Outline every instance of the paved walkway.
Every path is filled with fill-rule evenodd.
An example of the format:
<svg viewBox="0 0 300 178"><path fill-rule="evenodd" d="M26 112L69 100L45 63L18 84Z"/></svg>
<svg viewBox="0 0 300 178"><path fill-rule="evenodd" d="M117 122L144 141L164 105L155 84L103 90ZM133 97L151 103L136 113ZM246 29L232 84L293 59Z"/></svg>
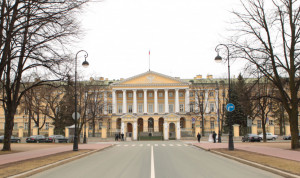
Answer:
<svg viewBox="0 0 300 178"><path fill-rule="evenodd" d="M45 156L49 155L63 152L67 151L71 151L73 149L73 145L70 144L70 145L56 147L33 150L28 151L20 152L9 154L0 155L0 165L1 165L14 162L21 161L34 158ZM83 149L100 150L108 147L114 145L111 143L95 143L91 144L79 144L79 149Z"/></svg>
<svg viewBox="0 0 300 178"><path fill-rule="evenodd" d="M300 152L298 151L289 150L278 148L264 146L252 145L240 143L236 143L238 144L234 144L234 148L251 152L258 153L270 156L286 159L297 161L299 161L300 163ZM228 148L228 143L216 143L205 142L201 143L190 143L206 150L222 148Z"/></svg>

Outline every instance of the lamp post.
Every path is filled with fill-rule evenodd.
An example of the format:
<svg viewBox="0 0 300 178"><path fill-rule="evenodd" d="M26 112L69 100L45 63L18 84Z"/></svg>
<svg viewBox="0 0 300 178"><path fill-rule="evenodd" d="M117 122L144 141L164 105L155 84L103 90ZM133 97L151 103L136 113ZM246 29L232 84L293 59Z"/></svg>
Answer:
<svg viewBox="0 0 300 178"><path fill-rule="evenodd" d="M88 54L85 50L81 50L77 52L75 58L75 87L74 85L75 93L75 128L73 148L73 151L78 151L78 143L77 126L77 57L80 52L85 52L85 56L84 54L85 59L83 63L82 64L83 67L88 67L89 65L89 64L86 60L87 56L88 58Z"/></svg>
<svg viewBox="0 0 300 178"><path fill-rule="evenodd" d="M227 55L228 69L228 99L228 103L232 102L231 101L231 94L230 77L230 71L229 54L229 49L227 45L223 44L220 44L216 46L215 50L217 53L217 57L216 55L215 60L217 63L221 63L222 62L222 58L219 54L219 49L217 49L221 46L226 47L227 51ZM228 112L229 129L229 138L228 149L230 150L234 150L233 136L232 123L231 112Z"/></svg>
<svg viewBox="0 0 300 178"><path fill-rule="evenodd" d="M85 93L85 108L84 123L84 134L83 143L86 144L87 143L86 134L86 121L87 113L86 115L87 112L86 111L87 107L86 109L87 105L87 90Z"/></svg>
<svg viewBox="0 0 300 178"><path fill-rule="evenodd" d="M219 109L220 111L219 106L219 89L218 82L216 82L217 88L216 87L217 93L217 113L218 117L217 115L218 119L218 143L221 143L221 137L220 122L220 113Z"/></svg>

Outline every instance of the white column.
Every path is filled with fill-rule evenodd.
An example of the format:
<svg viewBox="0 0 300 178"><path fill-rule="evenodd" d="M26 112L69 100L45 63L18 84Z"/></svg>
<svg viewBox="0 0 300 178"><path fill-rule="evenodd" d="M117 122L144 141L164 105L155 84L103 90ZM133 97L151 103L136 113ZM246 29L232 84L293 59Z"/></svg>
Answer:
<svg viewBox="0 0 300 178"><path fill-rule="evenodd" d="M147 114L147 89L142 90L144 91L144 114Z"/></svg>
<svg viewBox="0 0 300 178"><path fill-rule="evenodd" d="M158 100L157 93L158 89L155 89L154 92L154 113L156 113L157 115L158 111Z"/></svg>
<svg viewBox="0 0 300 178"><path fill-rule="evenodd" d="M216 90L216 99L215 97L216 103L216 112L218 115L219 103L219 96L218 98L219 94L219 90ZM219 119L218 117L218 121L219 123Z"/></svg>
<svg viewBox="0 0 300 178"><path fill-rule="evenodd" d="M117 109L115 108L117 107L116 104L117 104L116 97L116 90L112 90L112 108L113 112L112 110L113 114L116 114Z"/></svg>
<svg viewBox="0 0 300 178"><path fill-rule="evenodd" d="M125 125L123 121L121 121L121 135L123 132L126 136L125 129Z"/></svg>
<svg viewBox="0 0 300 178"><path fill-rule="evenodd" d="M205 112L208 113L210 112L210 109L208 103L208 92L210 91L206 90L205 91L205 99L204 106L202 106L206 109Z"/></svg>
<svg viewBox="0 0 300 178"><path fill-rule="evenodd" d="M179 113L179 89L175 89L175 113Z"/></svg>
<svg viewBox="0 0 300 178"><path fill-rule="evenodd" d="M165 113L169 113L169 109L168 98L168 89L165 89Z"/></svg>
<svg viewBox="0 0 300 178"><path fill-rule="evenodd" d="M135 88L133 91L133 113L136 114L137 112L137 91Z"/></svg>
<svg viewBox="0 0 300 178"><path fill-rule="evenodd" d="M177 121L176 126L176 130L177 128L176 133L176 139L179 140L180 140L181 136L180 123L180 121Z"/></svg>
<svg viewBox="0 0 300 178"><path fill-rule="evenodd" d="M166 122L165 121L163 125L164 127L164 140L169 140L169 136L168 127L168 123Z"/></svg>
<svg viewBox="0 0 300 178"><path fill-rule="evenodd" d="M104 91L104 115L107 115L108 111L107 113L107 91Z"/></svg>
<svg viewBox="0 0 300 178"><path fill-rule="evenodd" d="M127 103L126 90L122 90L123 92L123 109L122 107L123 113L127 113Z"/></svg>
<svg viewBox="0 0 300 178"><path fill-rule="evenodd" d="M195 102L195 106L194 106L196 114L198 111L200 111L200 107L199 103L200 105L199 100L201 96L202 98L201 94L202 93L198 91L200 90L196 89L195 88L194 93L195 97L194 95L195 99L194 98Z"/></svg>
<svg viewBox="0 0 300 178"><path fill-rule="evenodd" d="M137 140L137 122L136 120L133 124L133 140Z"/></svg>
<svg viewBox="0 0 300 178"><path fill-rule="evenodd" d="M185 96L185 112L190 112L190 99L189 96L190 98L189 90L190 89L186 89Z"/></svg>

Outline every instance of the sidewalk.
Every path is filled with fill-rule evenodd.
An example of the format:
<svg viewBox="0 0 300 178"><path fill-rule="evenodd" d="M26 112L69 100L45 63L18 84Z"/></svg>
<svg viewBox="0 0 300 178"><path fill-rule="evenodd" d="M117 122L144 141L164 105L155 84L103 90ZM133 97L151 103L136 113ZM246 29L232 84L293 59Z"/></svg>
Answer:
<svg viewBox="0 0 300 178"><path fill-rule="evenodd" d="M258 153L265 155L281 158L291 160L300 162L300 152L298 151L289 150L280 148L269 147L267 146L243 143L234 143L234 148L237 149L238 149L251 152ZM191 144L206 150L217 149L224 148L228 148L228 143L215 143L207 142L204 142L200 143L191 143Z"/></svg>
<svg viewBox="0 0 300 178"><path fill-rule="evenodd" d="M14 162L26 160L39 157L45 156L49 155L73 150L73 145L69 144L70 145L66 145L62 146L63 145L58 145L58 147L46 148L21 152L9 154L0 155L0 165L1 165ZM79 150L82 149L100 150L111 146L114 145L111 143L94 143L90 144L79 144Z"/></svg>

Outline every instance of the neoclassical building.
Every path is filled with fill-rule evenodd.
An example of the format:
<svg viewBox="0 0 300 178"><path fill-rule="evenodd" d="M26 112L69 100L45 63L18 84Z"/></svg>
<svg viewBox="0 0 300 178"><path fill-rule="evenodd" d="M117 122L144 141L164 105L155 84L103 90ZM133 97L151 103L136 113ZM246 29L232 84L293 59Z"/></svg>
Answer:
<svg viewBox="0 0 300 178"><path fill-rule="evenodd" d="M215 79L210 75L203 79L201 75L197 75L194 79L180 79L177 77L173 77L152 71L146 72L126 79L114 80L110 80L101 78L93 83L93 87L102 87L101 94L103 97L103 110L98 118L94 127L87 123L86 132L87 136L91 136L92 130L96 132L95 136L104 138L111 137L118 133L124 133L127 140L139 140L151 137L155 139L161 139L165 140L174 139L183 139L183 137L195 137L197 133L204 129L206 134L214 131L218 133L219 127L218 118L223 119L220 115L220 111L224 111L228 89L228 84L226 79ZM28 117L19 107L15 118L13 135L18 136L25 136L28 129ZM40 134L47 135L53 134L53 128L51 119L47 118L43 128L40 130ZM267 124L267 131L279 134L279 127L275 122L276 118L270 117ZM252 133L261 133L261 120L255 119L252 126ZM0 113L0 135L4 134L4 115L2 107ZM32 130L31 135L37 134L33 121L31 123ZM204 117L203 124L200 110L204 111L203 112ZM288 126L285 133L289 135L289 128ZM68 136L67 129L65 134Z"/></svg>

